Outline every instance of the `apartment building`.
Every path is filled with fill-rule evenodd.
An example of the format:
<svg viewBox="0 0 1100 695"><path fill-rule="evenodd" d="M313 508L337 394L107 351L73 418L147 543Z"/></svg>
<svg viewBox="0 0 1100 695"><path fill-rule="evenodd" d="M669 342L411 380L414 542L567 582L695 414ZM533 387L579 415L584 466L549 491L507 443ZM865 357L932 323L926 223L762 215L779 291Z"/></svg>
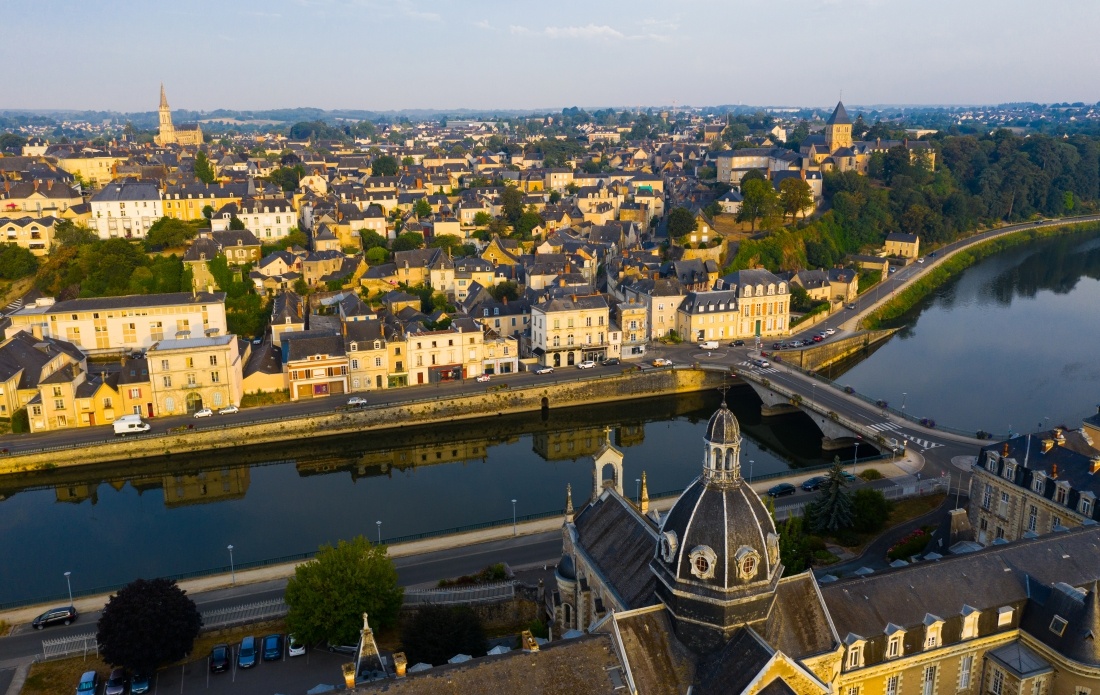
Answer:
<svg viewBox="0 0 1100 695"><path fill-rule="evenodd" d="M146 354L152 398L157 414L163 416L187 413L191 414L203 408L219 409L231 405L239 405L242 393L243 365L236 335L229 335L161 340L151 346Z"/></svg>

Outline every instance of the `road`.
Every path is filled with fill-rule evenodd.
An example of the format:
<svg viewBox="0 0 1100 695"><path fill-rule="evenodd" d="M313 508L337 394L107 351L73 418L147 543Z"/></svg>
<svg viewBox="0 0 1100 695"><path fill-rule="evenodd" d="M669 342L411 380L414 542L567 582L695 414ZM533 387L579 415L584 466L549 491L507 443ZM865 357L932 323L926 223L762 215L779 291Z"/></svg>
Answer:
<svg viewBox="0 0 1100 695"><path fill-rule="evenodd" d="M504 562L515 568L545 564L555 565L561 556L562 546L561 533L556 531L397 558L394 560L400 583L408 588L435 584L439 579L455 577L476 572L491 564ZM0 663L29 658L41 652L42 640L94 632L99 612L82 614L74 625L53 627L39 631L35 630L28 624L16 626L11 636L0 640ZM201 612L282 597L287 579L269 581L210 591L192 595Z"/></svg>

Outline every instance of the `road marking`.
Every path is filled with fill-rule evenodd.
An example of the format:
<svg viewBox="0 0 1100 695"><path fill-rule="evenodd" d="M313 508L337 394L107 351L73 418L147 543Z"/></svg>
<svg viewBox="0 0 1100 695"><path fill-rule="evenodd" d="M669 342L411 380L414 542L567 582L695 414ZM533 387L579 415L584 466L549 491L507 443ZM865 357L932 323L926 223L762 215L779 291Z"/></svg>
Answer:
<svg viewBox="0 0 1100 695"><path fill-rule="evenodd" d="M935 448L945 446L942 444L933 442L902 433L899 433L900 436L917 445L924 450L934 449Z"/></svg>
<svg viewBox="0 0 1100 695"><path fill-rule="evenodd" d="M893 422L884 422L882 423L874 424L869 426L869 428L875 431L882 432L893 430L897 430L901 428L901 425Z"/></svg>

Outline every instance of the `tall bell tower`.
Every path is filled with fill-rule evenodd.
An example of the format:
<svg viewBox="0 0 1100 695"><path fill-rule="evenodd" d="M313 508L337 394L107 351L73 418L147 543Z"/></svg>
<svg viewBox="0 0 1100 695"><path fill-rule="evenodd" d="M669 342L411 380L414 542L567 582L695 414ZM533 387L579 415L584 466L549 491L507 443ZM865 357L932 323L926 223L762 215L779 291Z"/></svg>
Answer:
<svg viewBox="0 0 1100 695"><path fill-rule="evenodd" d="M159 122L159 133L155 140L156 144L160 145L164 145L176 142L176 136L171 114L164 87L162 82L160 89Z"/></svg>
<svg viewBox="0 0 1100 695"><path fill-rule="evenodd" d="M830 153L842 148L850 148L852 144L852 122L842 102L839 102L826 122L825 135L826 145Z"/></svg>

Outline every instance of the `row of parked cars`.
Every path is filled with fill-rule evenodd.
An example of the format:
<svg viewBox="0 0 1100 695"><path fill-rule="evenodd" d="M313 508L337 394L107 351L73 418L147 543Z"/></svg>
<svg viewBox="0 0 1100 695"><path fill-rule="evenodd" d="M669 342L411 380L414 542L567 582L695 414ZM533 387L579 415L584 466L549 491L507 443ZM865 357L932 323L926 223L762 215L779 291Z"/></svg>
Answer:
<svg viewBox="0 0 1100 695"><path fill-rule="evenodd" d="M277 633L265 636L259 642L253 635L243 638L236 650L237 667L243 669L253 668L261 658L264 661L277 661L283 658L284 636ZM226 643L213 646L209 660L209 668L212 673L221 673L230 670L233 658L233 648ZM290 658L306 654L306 646L293 635L289 633L286 637L286 655Z"/></svg>
<svg viewBox="0 0 1100 695"><path fill-rule="evenodd" d="M139 695L150 692L150 678L147 674L135 673L131 675L121 668L114 668L104 683L104 695L124 695L128 693ZM83 673L77 687L77 695L97 695L100 682L99 673L93 670Z"/></svg>
<svg viewBox="0 0 1100 695"><path fill-rule="evenodd" d="M790 483L781 483L774 486L767 491L768 495L774 498L794 494L797 490L796 486ZM826 476L814 476L804 481L800 486L802 490L808 492L818 490L824 485L827 480ZM856 476L844 470L841 475L848 483L855 482Z"/></svg>

